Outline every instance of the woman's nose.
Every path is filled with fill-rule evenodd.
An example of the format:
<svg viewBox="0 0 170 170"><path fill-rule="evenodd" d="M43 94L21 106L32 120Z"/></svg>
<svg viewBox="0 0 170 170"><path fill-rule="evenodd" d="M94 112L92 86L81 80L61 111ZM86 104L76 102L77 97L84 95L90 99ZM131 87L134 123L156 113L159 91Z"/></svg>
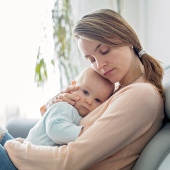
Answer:
<svg viewBox="0 0 170 170"><path fill-rule="evenodd" d="M96 61L96 65L99 70L100 70L106 65L108 64L102 59L97 59Z"/></svg>

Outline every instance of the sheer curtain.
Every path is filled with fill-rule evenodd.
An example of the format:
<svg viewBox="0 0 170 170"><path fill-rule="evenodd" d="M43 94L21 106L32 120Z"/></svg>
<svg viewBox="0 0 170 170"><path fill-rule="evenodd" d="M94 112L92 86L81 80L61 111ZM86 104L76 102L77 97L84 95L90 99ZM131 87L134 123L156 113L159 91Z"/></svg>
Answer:
<svg viewBox="0 0 170 170"><path fill-rule="evenodd" d="M39 107L50 97L54 95L59 91L60 87L59 88L58 70L55 70L53 75L53 67L47 68L50 73L48 79L48 83L45 83L44 87L38 89L34 79L34 73L37 55L39 46L42 46L42 54L47 58L53 58L52 16L51 11L53 7L54 2L46 0L14 0L16 1L10 0L6 1L1 1L0 4L0 72L0 80L1 78L0 87L0 125L4 126L8 118L14 116L18 116L32 118L36 118L40 117ZM46 29L44 32L44 27ZM46 35L46 38L43 37Z"/></svg>

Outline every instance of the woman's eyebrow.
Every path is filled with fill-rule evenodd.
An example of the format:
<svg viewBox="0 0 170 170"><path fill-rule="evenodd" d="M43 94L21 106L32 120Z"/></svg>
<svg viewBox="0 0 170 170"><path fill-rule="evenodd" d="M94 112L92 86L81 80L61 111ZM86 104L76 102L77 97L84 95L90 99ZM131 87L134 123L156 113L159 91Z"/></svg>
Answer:
<svg viewBox="0 0 170 170"><path fill-rule="evenodd" d="M98 48L103 44L101 43L97 45L94 51L96 52Z"/></svg>

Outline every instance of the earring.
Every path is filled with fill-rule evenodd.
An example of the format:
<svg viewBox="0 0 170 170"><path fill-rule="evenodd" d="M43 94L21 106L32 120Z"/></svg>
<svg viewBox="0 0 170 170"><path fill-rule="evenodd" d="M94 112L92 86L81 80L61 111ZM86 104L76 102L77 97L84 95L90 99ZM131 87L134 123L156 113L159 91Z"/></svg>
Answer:
<svg viewBox="0 0 170 170"><path fill-rule="evenodd" d="M133 45L132 47L129 47L133 49Z"/></svg>

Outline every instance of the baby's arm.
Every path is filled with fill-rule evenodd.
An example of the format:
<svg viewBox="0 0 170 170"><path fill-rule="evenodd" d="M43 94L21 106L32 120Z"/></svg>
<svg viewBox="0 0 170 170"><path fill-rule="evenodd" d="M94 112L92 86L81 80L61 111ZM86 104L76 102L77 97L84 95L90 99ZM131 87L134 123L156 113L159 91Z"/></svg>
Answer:
<svg viewBox="0 0 170 170"><path fill-rule="evenodd" d="M81 118L76 109L72 106L67 103L63 102L62 103L58 103L54 105L53 105L48 114L46 121L46 128L47 134L55 143L60 144L66 144L75 140L80 134L82 127L83 126L78 126L78 124L81 119Z"/></svg>

